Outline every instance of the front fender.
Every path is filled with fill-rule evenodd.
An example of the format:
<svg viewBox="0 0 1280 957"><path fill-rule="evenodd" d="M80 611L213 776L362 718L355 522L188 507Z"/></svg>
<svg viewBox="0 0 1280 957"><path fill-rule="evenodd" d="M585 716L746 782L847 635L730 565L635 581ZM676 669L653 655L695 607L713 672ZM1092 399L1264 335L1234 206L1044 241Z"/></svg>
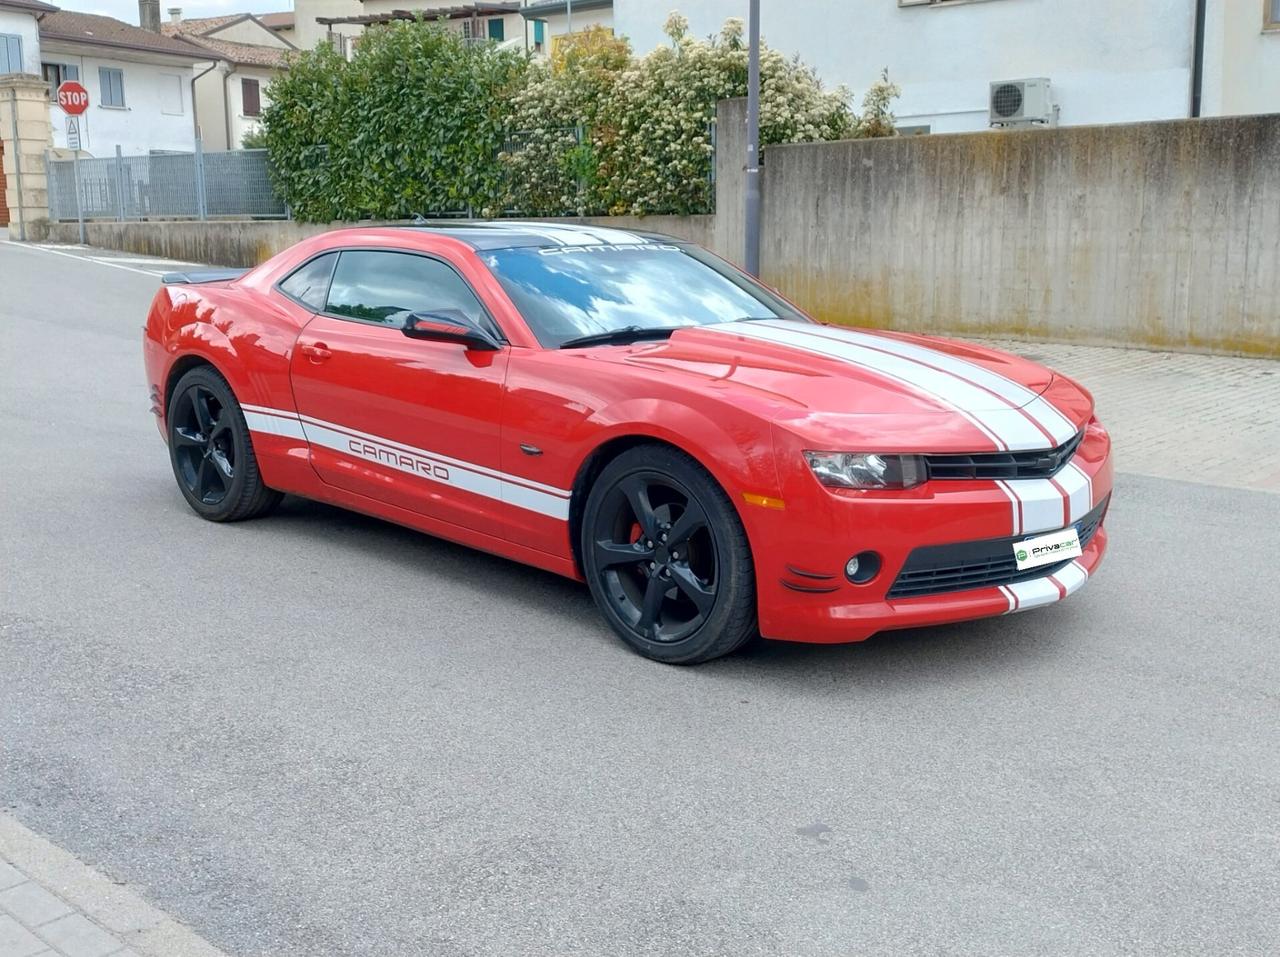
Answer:
<svg viewBox="0 0 1280 957"><path fill-rule="evenodd" d="M738 413L717 418L705 411L668 399L638 398L619 401L597 410L586 422L595 435L593 446L580 457L576 474L588 467L592 456L602 448L620 439L646 437L661 441L680 449L696 459L728 493L741 514L744 493L777 498L779 482L768 423L744 421L750 417Z"/></svg>

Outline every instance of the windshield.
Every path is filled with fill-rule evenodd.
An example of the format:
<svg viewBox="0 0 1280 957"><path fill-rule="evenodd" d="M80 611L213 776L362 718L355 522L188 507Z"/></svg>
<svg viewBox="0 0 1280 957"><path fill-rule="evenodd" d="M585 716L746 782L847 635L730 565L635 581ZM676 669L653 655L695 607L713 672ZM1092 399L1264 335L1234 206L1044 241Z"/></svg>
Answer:
<svg viewBox="0 0 1280 957"><path fill-rule="evenodd" d="M794 309L760 285L698 247L656 242L644 244L514 248L488 251L480 254L545 348L556 348L571 339L632 328L646 329L707 325L745 319L802 318Z"/></svg>

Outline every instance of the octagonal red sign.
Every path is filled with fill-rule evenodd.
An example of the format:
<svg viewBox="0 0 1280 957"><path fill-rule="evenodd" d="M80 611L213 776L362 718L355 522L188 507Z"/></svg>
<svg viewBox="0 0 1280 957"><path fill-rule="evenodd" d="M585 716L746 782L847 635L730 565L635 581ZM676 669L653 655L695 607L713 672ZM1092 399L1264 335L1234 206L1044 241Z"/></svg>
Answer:
<svg viewBox="0 0 1280 957"><path fill-rule="evenodd" d="M85 112L89 104L89 95L87 90L80 82L72 80L61 83L58 87L56 95L58 105L69 115L79 115Z"/></svg>

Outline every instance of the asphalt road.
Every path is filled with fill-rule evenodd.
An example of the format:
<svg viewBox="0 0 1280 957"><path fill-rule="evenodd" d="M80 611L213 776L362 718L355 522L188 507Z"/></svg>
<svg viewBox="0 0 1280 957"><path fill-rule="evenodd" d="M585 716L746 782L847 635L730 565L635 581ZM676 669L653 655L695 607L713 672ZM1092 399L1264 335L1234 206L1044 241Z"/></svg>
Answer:
<svg viewBox="0 0 1280 957"><path fill-rule="evenodd" d="M728 660L688 670L659 666L628 653L600 623L582 586L331 507L291 499L273 518L227 527L202 522L182 503L148 409L138 343L153 276L0 244L0 466L4 562L0 638L0 805L236 955L394 955L1275 954L1280 949L1280 578L1274 568L1280 496L1121 475L1110 515L1113 549L1098 578L1066 604L983 623L886 635L861 645L826 648L764 643Z"/></svg>

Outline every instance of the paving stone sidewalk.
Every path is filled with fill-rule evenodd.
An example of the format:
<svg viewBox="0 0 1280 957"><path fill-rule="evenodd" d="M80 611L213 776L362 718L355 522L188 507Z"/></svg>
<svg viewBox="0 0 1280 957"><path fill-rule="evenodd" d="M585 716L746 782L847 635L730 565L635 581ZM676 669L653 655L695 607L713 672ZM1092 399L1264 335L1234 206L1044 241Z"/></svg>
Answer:
<svg viewBox="0 0 1280 957"><path fill-rule="evenodd" d="M986 344L1036 360L1078 380L1094 394L1100 418L1112 434L1117 471L1206 484L1280 492L1280 361L1005 340L983 340Z"/></svg>
<svg viewBox="0 0 1280 957"><path fill-rule="evenodd" d="M0 812L0 957L227 957L224 953L142 899L127 887L116 883L28 829L4 812Z"/></svg>

